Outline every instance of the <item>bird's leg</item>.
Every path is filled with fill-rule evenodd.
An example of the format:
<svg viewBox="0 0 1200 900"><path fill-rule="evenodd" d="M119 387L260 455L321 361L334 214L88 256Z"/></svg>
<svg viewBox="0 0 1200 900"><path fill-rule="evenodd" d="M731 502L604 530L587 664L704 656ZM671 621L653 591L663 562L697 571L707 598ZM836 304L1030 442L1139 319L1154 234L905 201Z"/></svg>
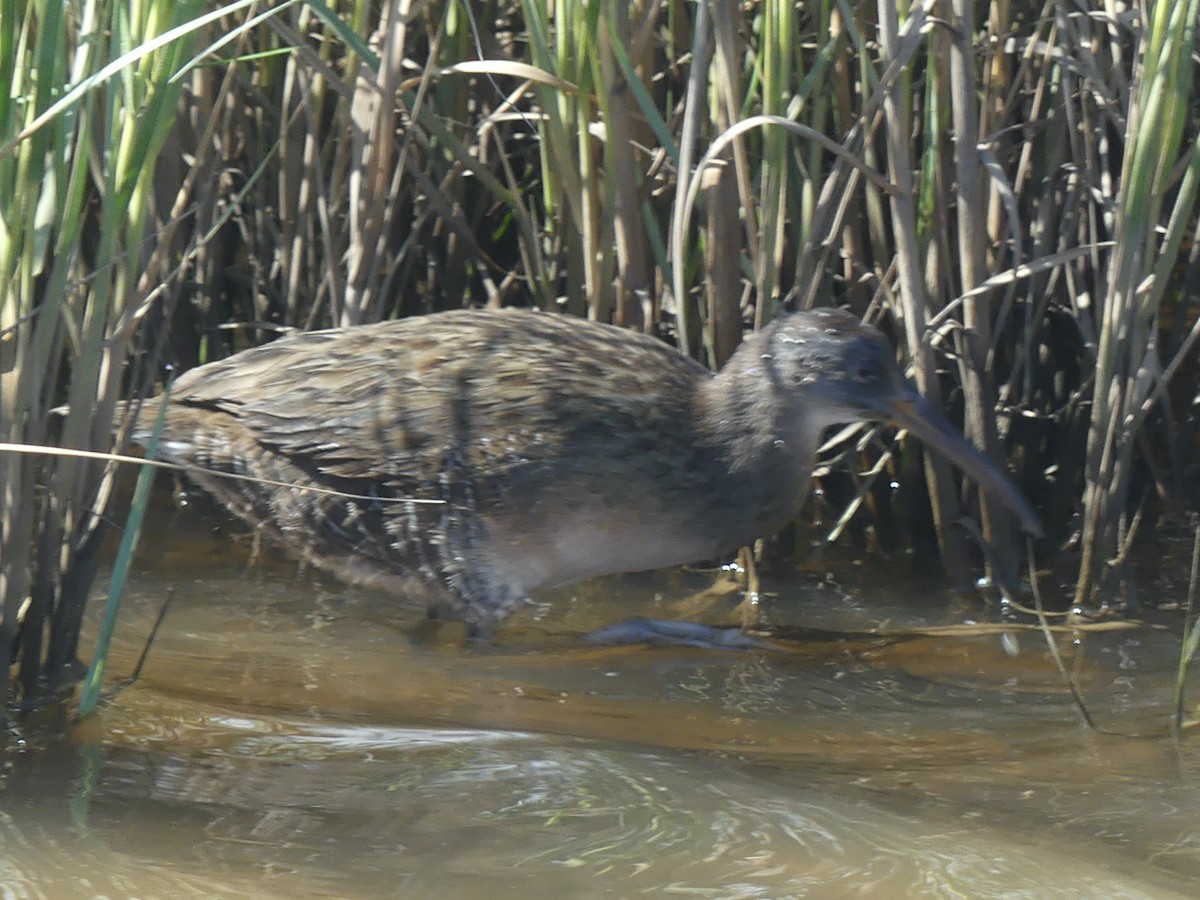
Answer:
<svg viewBox="0 0 1200 900"><path fill-rule="evenodd" d="M469 646L476 647L486 647L492 644L494 636L494 627L480 623L468 622L466 625L466 641Z"/></svg>
<svg viewBox="0 0 1200 900"><path fill-rule="evenodd" d="M746 633L758 624L759 606L758 580L751 547L744 547L740 553L737 565L724 567L712 585L676 605L675 612L687 618L683 620L653 619L635 617L586 634L585 641L600 644L649 644L653 646L682 646L712 649L772 649L770 645ZM712 618L713 611L720 611L719 619L740 621L740 627L724 627L701 624L691 620L698 617ZM730 610L731 599L739 594L743 598Z"/></svg>
<svg viewBox="0 0 1200 900"><path fill-rule="evenodd" d="M760 610L759 606L761 597L755 559L755 548L749 547L743 547L739 552L739 564L745 575L744 596L737 610L740 614L741 629L747 631L758 626L760 619Z"/></svg>
<svg viewBox="0 0 1200 900"><path fill-rule="evenodd" d="M429 641L433 635L440 633L445 624L461 622L464 628L465 642L468 646L479 648L489 646L493 640L497 622L491 619L480 620L471 618L469 612L465 615L445 599L434 599L427 604L425 616L411 630L412 635L421 641Z"/></svg>

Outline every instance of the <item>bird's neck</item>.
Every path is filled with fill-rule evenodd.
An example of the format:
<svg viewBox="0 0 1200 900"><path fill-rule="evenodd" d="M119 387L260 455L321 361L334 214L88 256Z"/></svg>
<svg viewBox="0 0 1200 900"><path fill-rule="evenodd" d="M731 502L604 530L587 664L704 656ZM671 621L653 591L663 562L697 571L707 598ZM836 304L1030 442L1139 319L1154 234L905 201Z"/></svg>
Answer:
<svg viewBox="0 0 1200 900"><path fill-rule="evenodd" d="M766 532L779 527L795 516L807 492L821 437L821 424L806 413L801 389L781 382L768 350L768 337L758 332L741 345L722 370L700 386L697 399L697 436L721 459L731 478L748 494L755 497L757 511L755 526Z"/></svg>

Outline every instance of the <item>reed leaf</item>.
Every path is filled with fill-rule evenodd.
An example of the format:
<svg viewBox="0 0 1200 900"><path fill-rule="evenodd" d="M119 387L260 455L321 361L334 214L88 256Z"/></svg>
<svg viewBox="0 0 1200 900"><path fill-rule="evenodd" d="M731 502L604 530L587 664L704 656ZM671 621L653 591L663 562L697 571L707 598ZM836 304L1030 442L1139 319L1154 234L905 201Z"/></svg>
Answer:
<svg viewBox="0 0 1200 900"><path fill-rule="evenodd" d="M190 40L221 11L198 17L199 3L152 3L135 6L92 2L71 18L58 15L66 9L52 4L36 17L32 5L12 9L23 23L22 40L7 46L21 102L8 106L0 137L0 179L6 187L1 203L0 278L5 286L0 316L0 439L35 446L49 443L52 407L63 384L70 407L57 429L62 446L85 448L108 442L133 343L127 313L137 307L155 204L152 189L159 153L176 124L180 87L170 79L187 57ZM3 599L3 627L0 631L0 697L10 700L11 664L18 663L19 704L29 707L73 682L77 647L85 602L97 561L100 522L114 485L114 468L82 459L5 455L0 460L5 491L0 497L0 595Z"/></svg>

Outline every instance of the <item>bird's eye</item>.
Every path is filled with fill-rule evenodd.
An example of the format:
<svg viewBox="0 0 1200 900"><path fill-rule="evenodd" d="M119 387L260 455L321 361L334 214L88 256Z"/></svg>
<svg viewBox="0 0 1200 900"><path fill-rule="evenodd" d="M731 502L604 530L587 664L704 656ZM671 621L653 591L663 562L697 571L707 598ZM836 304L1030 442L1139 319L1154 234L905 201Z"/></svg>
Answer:
<svg viewBox="0 0 1200 900"><path fill-rule="evenodd" d="M863 359L854 363L851 369L851 376L857 383L871 383L880 380L884 374L883 366L878 359Z"/></svg>

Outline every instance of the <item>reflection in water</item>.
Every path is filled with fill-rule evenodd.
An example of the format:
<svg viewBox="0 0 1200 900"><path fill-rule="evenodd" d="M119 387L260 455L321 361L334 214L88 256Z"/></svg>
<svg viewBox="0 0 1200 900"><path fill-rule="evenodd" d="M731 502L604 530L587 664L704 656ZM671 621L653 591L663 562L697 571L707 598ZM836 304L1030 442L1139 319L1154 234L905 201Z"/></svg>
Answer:
<svg viewBox="0 0 1200 900"><path fill-rule="evenodd" d="M17 897L198 896L476 897L690 895L709 897L1183 897L1200 892L1200 754L1163 738L1177 639L1158 631L1093 636L1075 656L1078 677L1098 719L1123 736L1082 732L1040 644L1023 636L1021 655L1009 658L995 638L825 638L794 642L781 654L586 647L576 635L629 614L666 615L690 585L660 576L589 584L530 610L488 650L465 649L454 629L420 629L384 598L314 580L268 562L247 570L195 550L183 558L160 558L142 573L124 607L110 672L129 671L168 586L178 593L140 682L119 694L96 720L35 748L9 749L0 788L0 895ZM767 605L772 621L863 633L874 625L945 621L945 603L841 588L828 577L800 576Z"/></svg>

